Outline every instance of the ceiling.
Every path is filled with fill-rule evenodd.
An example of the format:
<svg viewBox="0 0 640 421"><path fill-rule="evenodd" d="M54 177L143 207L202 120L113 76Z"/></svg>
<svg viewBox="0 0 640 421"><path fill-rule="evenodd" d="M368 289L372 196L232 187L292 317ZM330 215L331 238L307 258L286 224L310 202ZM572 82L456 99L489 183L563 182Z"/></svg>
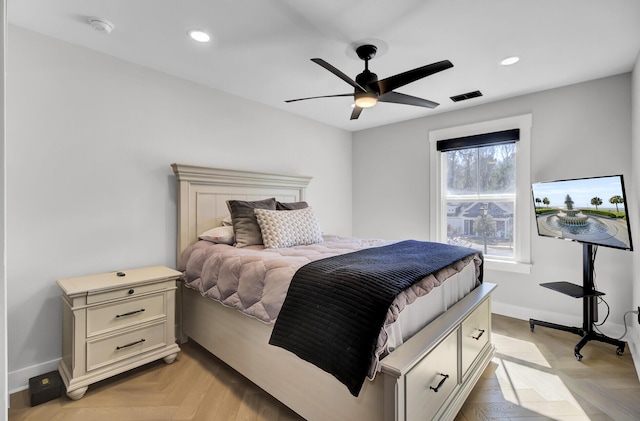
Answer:
<svg viewBox="0 0 640 421"><path fill-rule="evenodd" d="M640 50L640 0L393 0L212 0L7 0L8 18L10 23L239 96L346 130L353 131L431 115L532 92L631 71ZM383 102L364 111L358 120L350 121L352 99L347 97L284 103L286 99L353 92L351 86L310 60L318 56L353 78L364 69L364 63L355 55L354 46L372 42L379 47L378 54L368 65L381 78L448 58L455 67L399 88L398 92L441 103L435 110ZM209 44L198 44L187 37L187 31L196 28L203 29L213 36ZM110 34L94 30L87 22L91 16L110 21L115 27ZM449 97L479 89L485 96L454 104ZM522 59L514 66L501 66L499 61L514 54Z"/></svg>

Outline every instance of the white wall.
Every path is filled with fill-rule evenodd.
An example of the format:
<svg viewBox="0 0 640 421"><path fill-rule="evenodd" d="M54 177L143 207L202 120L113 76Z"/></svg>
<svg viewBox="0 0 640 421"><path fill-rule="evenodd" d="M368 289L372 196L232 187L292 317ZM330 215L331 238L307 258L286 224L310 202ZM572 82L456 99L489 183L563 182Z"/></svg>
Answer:
<svg viewBox="0 0 640 421"><path fill-rule="evenodd" d="M6 47L6 0L0 1L0 12L0 67L1 71L0 94L0 420L6 419L8 413L3 409L9 407L9 400L7 380L7 309L6 266L5 261L6 254L5 225L5 187L6 183L5 170L5 81Z"/></svg>
<svg viewBox="0 0 640 421"><path fill-rule="evenodd" d="M7 88L6 183L9 390L24 388L29 377L54 369L60 356L60 294L54 282L58 278L146 265L175 263L176 187L169 165L173 162L315 176L308 190L308 199L317 210L325 232L369 237L429 239L429 162L428 131L527 113L533 113L532 180L621 172L628 176L627 194L639 210L640 169L631 170L631 75L623 75L360 132L352 134L275 110L157 72L14 27L9 27ZM558 278L580 282L581 248L575 244L534 237L532 241L533 274L488 273L486 279L499 283L494 307L524 318L533 317L565 323L579 321L581 309L578 301L546 290L537 284ZM596 266L600 290L604 290L613 309L612 322L621 324L621 313L638 305L640 298L640 275L639 254L601 248ZM640 162L640 107L634 108L634 162ZM634 100L640 104L640 74L633 73ZM634 238L639 242L640 213L635 224ZM634 284L634 299L629 295Z"/></svg>
<svg viewBox="0 0 640 421"><path fill-rule="evenodd" d="M10 390L27 386L27 378L55 368L61 353L61 301L56 279L154 264L175 265L176 212L176 183L169 165L174 162L220 167L313 176L306 198L316 210L325 232L351 236L351 134L113 58L12 26L9 27L7 91L7 155L8 345Z"/></svg>
<svg viewBox="0 0 640 421"><path fill-rule="evenodd" d="M634 215L632 230L632 238L635 242L635 250L633 260L633 270L632 275L633 279L632 304L634 310L640 305L640 193L640 166L636 165L640 162L640 53L639 53L632 76L632 141L631 156L632 162L637 163L633 166L632 173L632 178L635 194L630 205L633 209L637 209ZM628 341L633 354L636 369L640 377L640 326L637 322L638 316L633 315L628 323L632 326L631 335Z"/></svg>
<svg viewBox="0 0 640 421"><path fill-rule="evenodd" d="M626 74L518 97L355 133L353 137L353 230L355 236L372 237L429 239L429 131L532 113L531 162L532 181L623 173L628 180L627 193L631 200L638 201L637 183L632 183L631 148L631 75ZM565 280L582 284L582 248L580 244L539 237L531 220L532 271L530 275L493 271L485 272L485 280L500 284L494 295L494 311L525 319L532 317L553 322L582 326L582 301L540 287L538 283ZM596 261L597 285L611 306L612 314L602 330L617 337L622 333L622 314L639 304L631 300L632 259L639 254L600 247ZM638 205L631 216L631 224L640 225Z"/></svg>

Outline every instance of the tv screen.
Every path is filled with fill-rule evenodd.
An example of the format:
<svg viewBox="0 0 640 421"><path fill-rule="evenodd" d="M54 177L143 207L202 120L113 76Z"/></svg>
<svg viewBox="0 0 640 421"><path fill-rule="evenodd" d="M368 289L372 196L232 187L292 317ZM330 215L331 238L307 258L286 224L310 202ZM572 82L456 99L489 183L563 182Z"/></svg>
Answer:
<svg viewBox="0 0 640 421"><path fill-rule="evenodd" d="M538 232L540 236L550 237L628 250L633 250L623 178L622 174L609 176L541 182L532 184L532 194Z"/></svg>

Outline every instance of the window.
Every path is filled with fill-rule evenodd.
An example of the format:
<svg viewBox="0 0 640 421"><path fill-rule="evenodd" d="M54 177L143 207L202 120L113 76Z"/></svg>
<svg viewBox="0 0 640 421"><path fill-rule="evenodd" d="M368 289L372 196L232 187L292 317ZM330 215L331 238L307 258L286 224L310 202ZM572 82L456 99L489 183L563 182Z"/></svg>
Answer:
<svg viewBox="0 0 640 421"><path fill-rule="evenodd" d="M468 246L483 251L488 269L503 269L529 273L530 212L529 149L531 115L518 117L430 132L431 152L431 194L432 204L431 231L435 241Z"/></svg>

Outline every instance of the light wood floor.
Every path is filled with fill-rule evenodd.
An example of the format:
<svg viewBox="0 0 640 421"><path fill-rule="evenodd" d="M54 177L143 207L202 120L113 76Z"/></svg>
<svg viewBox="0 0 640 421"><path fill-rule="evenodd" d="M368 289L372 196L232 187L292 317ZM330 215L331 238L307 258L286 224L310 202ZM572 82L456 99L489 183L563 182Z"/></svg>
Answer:
<svg viewBox="0 0 640 421"><path fill-rule="evenodd" d="M498 352L457 417L457 421L490 420L519 420L524 421L553 420L612 420L617 421L640 420L640 385L629 351L618 357L613 346L592 341L581 350L585 358L580 362L573 357L573 348L580 338L573 334L537 326L534 333L529 331L529 322L493 315L493 338ZM28 390L11 395L10 420L118 421L125 420L263 420L267 421L298 420L302 419L194 343L187 343L173 365L156 362L91 386L84 398L76 402L64 397L30 408Z"/></svg>

